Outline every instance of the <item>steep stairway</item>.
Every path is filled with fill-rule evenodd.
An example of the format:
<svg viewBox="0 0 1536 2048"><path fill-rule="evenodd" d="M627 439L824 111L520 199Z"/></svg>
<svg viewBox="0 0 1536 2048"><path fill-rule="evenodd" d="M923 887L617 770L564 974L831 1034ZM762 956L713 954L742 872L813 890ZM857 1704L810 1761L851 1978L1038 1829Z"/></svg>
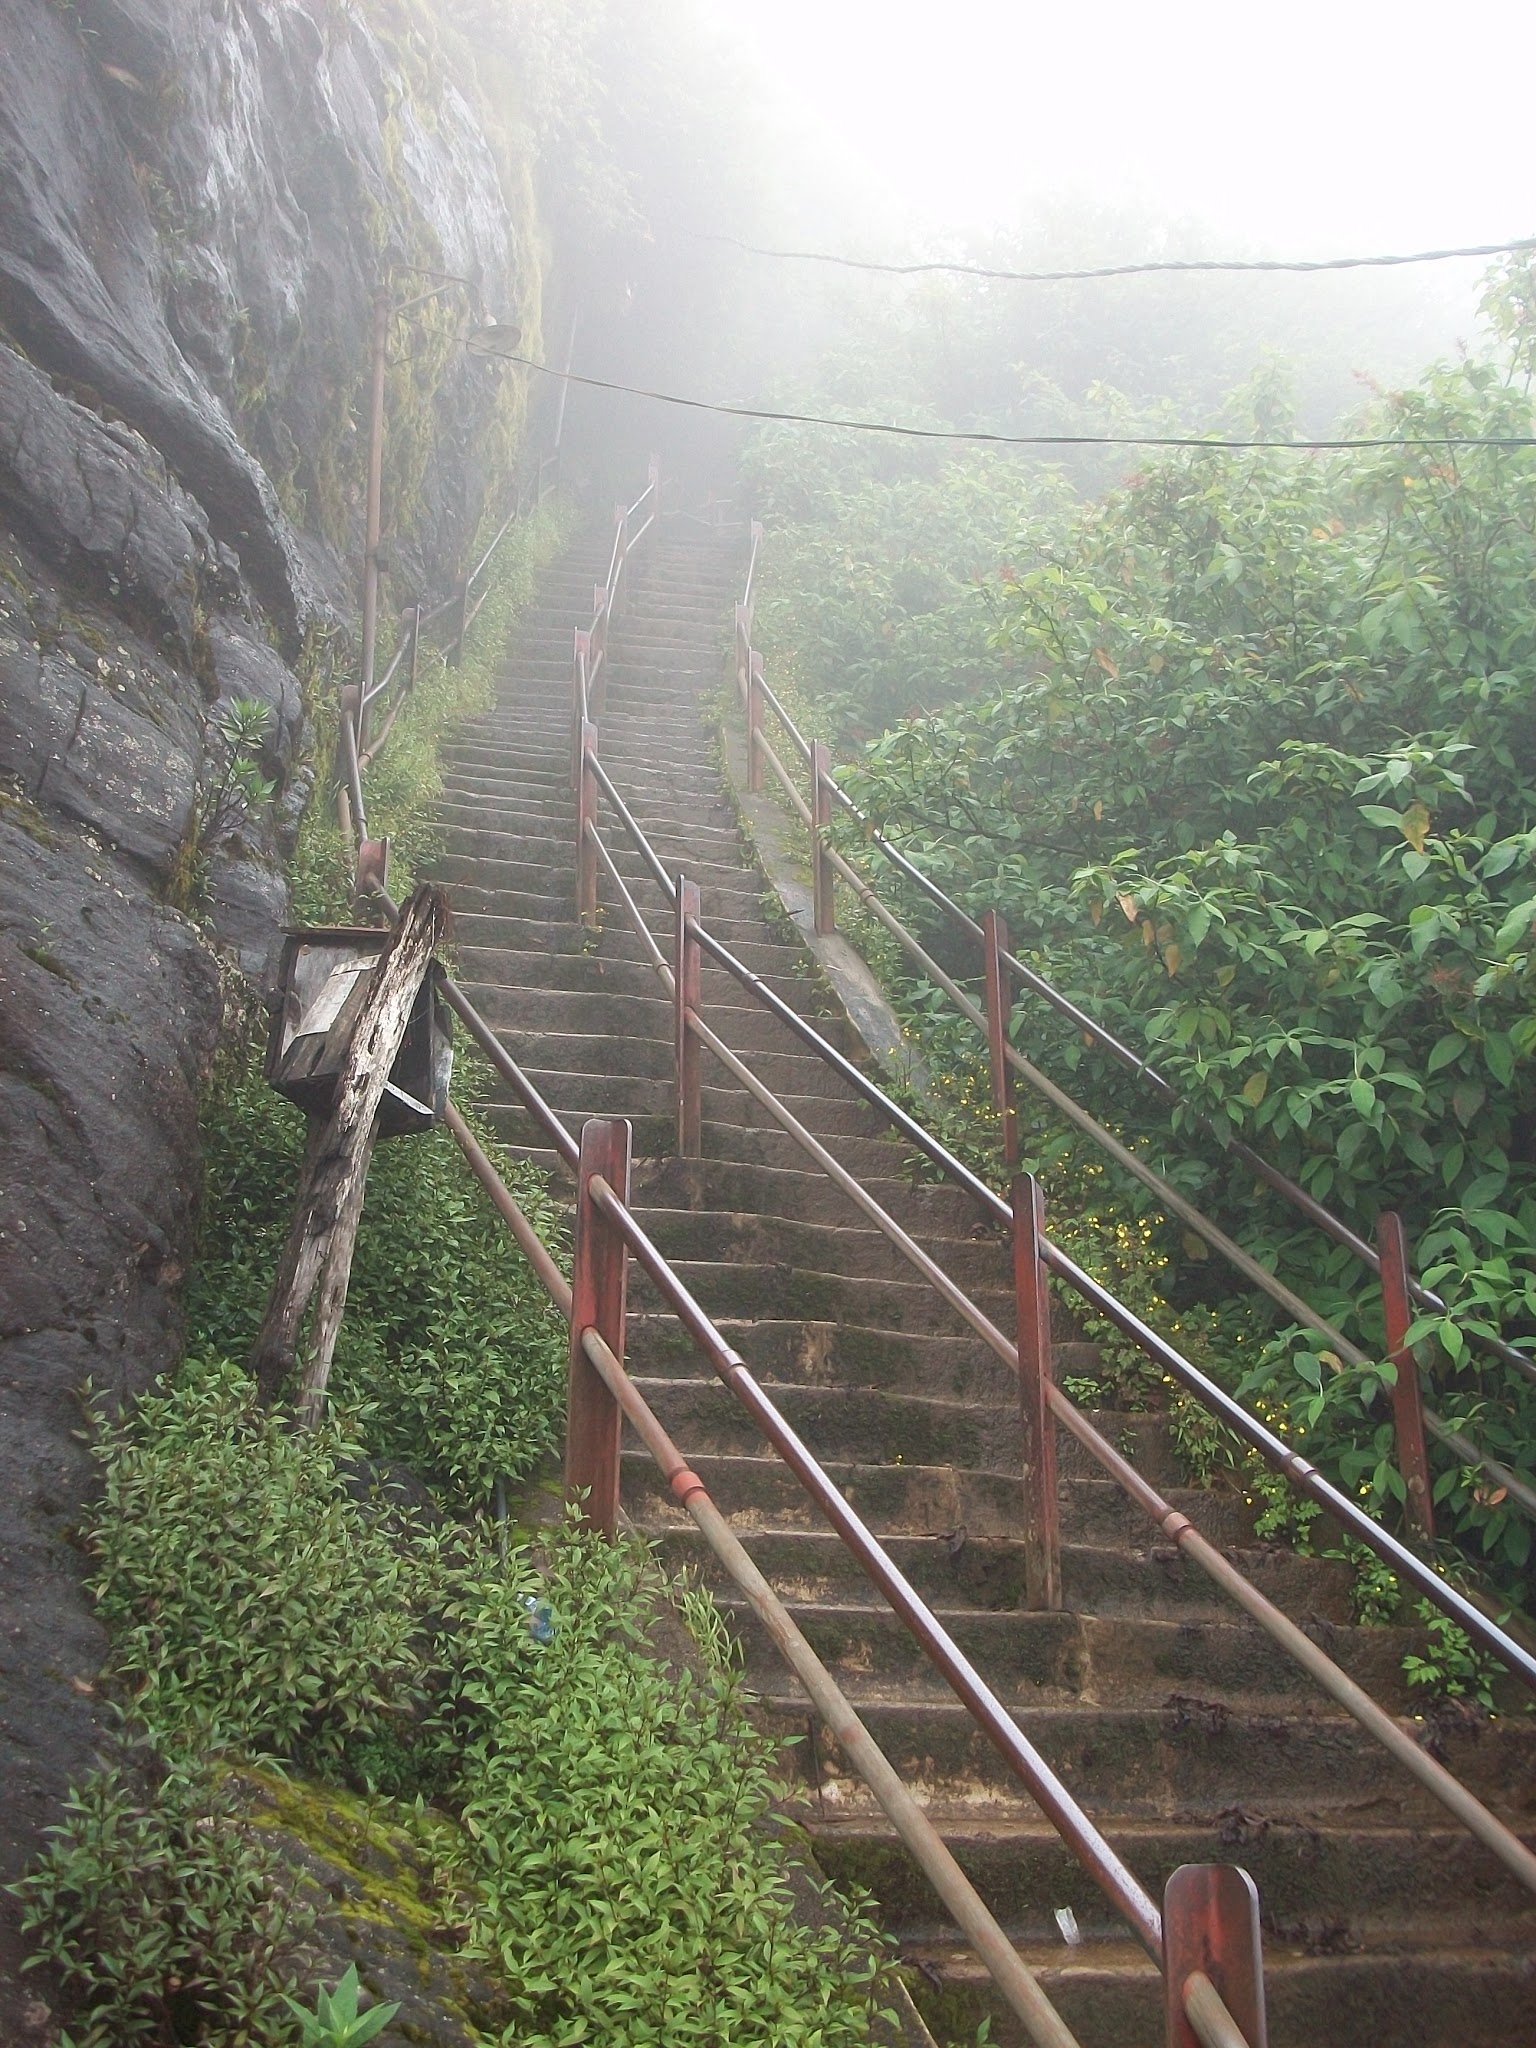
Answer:
<svg viewBox="0 0 1536 2048"><path fill-rule="evenodd" d="M1009 1376L738 1086L705 1056L704 1158L672 1158L672 1007L605 884L602 932L586 934L573 916L574 807L568 784L570 646L607 562L608 536L579 545L548 574L511 650L496 706L447 748L440 875L452 885L462 983L563 1120L625 1115L635 1124L637 1214L791 1421L1153 1894L1180 1861L1239 1860L1260 1884L1274 2048L1483 2048L1536 2040L1536 1914L1531 1900L1170 1549L1069 1440L1060 1445L1066 1600L1059 1615L1023 1611L1017 1398ZM630 1370L1056 2000L1087 2048L1159 2048L1164 2034L1156 1973L981 1737L636 1274L631 1278ZM664 860L700 882L705 923L788 1002L849 1050L791 927L773 915L721 781L713 723L739 559L724 543L664 534L638 570L628 612L614 630L600 756ZM871 1889L886 1923L934 1986L929 2020L941 2038L969 2038L985 2009L1001 2042L1020 2038L974 1963L638 1448L624 1453L625 1505L672 1565L694 1564L738 1622L764 1719L796 1744L805 1819L825 1868ZM702 1009L713 1027L1005 1328L1013 1327L1007 1248L957 1189L919 1185L876 1113L707 960ZM1102 1415L1104 1432L1386 1705L1407 1709L1398 1666L1413 1632L1351 1626L1347 1567L1257 1543L1240 1495L1182 1487L1162 1417ZM1536 1742L1525 1720L1503 1721L1443 1736L1450 1764L1511 1823L1531 1828L1536 1810ZM665 949L671 913L611 818L604 837ZM522 1109L490 1105L502 1137L553 1166ZM1096 1359L1055 1308L1059 1370L1090 1374ZM1067 1947L1055 1916L1070 1907L1084 1940Z"/></svg>

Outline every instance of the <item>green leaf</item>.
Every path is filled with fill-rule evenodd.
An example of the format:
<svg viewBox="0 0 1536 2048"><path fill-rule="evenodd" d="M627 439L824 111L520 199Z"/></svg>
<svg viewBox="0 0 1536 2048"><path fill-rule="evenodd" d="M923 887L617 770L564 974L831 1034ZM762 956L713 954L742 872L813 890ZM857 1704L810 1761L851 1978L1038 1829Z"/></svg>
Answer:
<svg viewBox="0 0 1536 2048"><path fill-rule="evenodd" d="M1428 1074L1434 1074L1460 1056L1467 1044L1467 1040L1458 1032L1446 1033L1436 1041L1428 1056L1425 1069Z"/></svg>

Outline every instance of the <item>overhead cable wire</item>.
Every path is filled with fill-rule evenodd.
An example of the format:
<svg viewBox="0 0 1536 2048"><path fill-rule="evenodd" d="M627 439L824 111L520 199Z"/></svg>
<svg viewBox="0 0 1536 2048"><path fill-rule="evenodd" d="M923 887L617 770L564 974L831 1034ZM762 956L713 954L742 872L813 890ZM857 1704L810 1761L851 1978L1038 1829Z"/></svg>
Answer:
<svg viewBox="0 0 1536 2048"><path fill-rule="evenodd" d="M1304 452L1428 447L1521 449L1536 447L1536 436L1401 435L1397 436L1279 438L1202 435L1132 435L1014 434L995 431L930 428L717 402L557 369L517 353L472 345L471 353L492 357L565 382L696 411L749 420L813 426L936 442L1043 448L1115 448L1265 450Z"/></svg>
<svg viewBox="0 0 1536 2048"><path fill-rule="evenodd" d="M1463 259L1481 259L1536 250L1536 236L1478 245L1408 252L1315 259L1156 259L1086 268L1030 271L939 259L902 263L848 257L833 252L765 247L726 234L676 230L691 239L721 243L760 258L807 263L901 277L943 273L1005 282L1042 283L1091 281L1158 274L1203 273L1264 273L1305 274L1406 266Z"/></svg>

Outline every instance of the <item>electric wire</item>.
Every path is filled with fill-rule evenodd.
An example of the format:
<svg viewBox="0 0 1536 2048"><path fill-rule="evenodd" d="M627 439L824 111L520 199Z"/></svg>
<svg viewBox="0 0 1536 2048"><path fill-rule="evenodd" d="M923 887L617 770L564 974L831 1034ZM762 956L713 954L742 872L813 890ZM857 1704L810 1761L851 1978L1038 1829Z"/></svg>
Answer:
<svg viewBox="0 0 1536 2048"><path fill-rule="evenodd" d="M723 234L689 230L673 230L692 239L720 243L761 258L807 263L901 277L942 273L1004 282L1043 283L1091 281L1157 274L1202 273L1267 273L1310 274L1374 268L1390 268L1463 259L1477 259L1536 250L1536 236L1508 241L1411 252L1314 259L1255 258L1251 259L1153 259L1088 268L1030 271L939 259L900 263L843 256L833 252L770 248Z"/></svg>
<svg viewBox="0 0 1536 2048"><path fill-rule="evenodd" d="M517 353L476 345L477 336L468 344L471 353L500 360L561 381L695 411L763 422L803 425L944 443L1063 449L1128 448L1319 452L1403 448L1457 448L1524 449L1536 447L1536 435L1486 436L1430 435L1285 438L1175 435L1011 434L998 431L930 428L725 403L651 389L553 367Z"/></svg>

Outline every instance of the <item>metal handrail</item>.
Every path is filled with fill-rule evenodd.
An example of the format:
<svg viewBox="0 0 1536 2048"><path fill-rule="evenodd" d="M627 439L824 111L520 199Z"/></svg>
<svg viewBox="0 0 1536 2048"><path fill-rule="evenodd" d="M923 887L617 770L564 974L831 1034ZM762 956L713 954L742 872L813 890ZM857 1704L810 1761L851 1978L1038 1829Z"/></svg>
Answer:
<svg viewBox="0 0 1536 2048"><path fill-rule="evenodd" d="M449 1106L445 1122L550 1296L568 1319L581 1351L663 1469L670 1486L756 1610L901 1837L907 1843L1038 2048L1078 2048L1073 2037L930 1823L876 1745L627 1376L622 1359L590 1324L577 1329L576 1295L455 1107ZM1089 1871L1117 1906L1160 1969L1165 1968L1164 1916L1026 1738L765 1395L615 1191L599 1174L586 1181L592 1205L616 1228L682 1324L819 1505L824 1514ZM581 1169L581 1149L451 976L444 987L447 1000L567 1165ZM1222 2048L1250 2048L1215 1985L1195 1972L1178 1987L1179 2004L1218 2032ZM582 722L581 755L664 884L666 871L594 756L592 727ZM366 833L353 712L348 708L342 728L358 837ZM639 929L649 935L638 907L590 817L581 843L591 840ZM392 917L400 914L376 876L365 885ZM1262 2048L1262 1996L1253 2048Z"/></svg>
<svg viewBox="0 0 1536 2048"><path fill-rule="evenodd" d="M950 1851L769 1584L625 1370L624 1363L595 1327L580 1331L581 1348L660 1469L674 1498L690 1517L761 1620L774 1644L807 1692L837 1744L864 1781L1038 2048L1078 2048L1077 2042ZM573 1289L456 1107L447 1105L447 1126L546 1292L569 1325L573 1315ZM548 1110L530 1086L526 1107Z"/></svg>

